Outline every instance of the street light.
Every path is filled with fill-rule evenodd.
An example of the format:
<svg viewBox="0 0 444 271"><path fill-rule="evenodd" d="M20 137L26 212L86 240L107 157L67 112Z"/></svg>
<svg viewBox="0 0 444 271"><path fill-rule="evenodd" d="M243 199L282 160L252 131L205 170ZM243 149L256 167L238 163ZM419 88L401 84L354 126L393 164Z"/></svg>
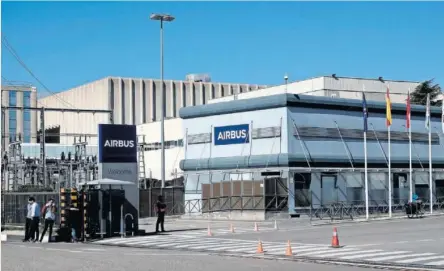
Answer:
<svg viewBox="0 0 444 271"><path fill-rule="evenodd" d="M155 13L150 15L150 19L153 20L160 21L160 59L161 81L161 107L162 105L161 112L161 188L163 189L165 186L165 157L164 130L165 108L165 100L164 77L164 71L163 40L163 22L171 22L175 19L173 16L166 14L157 14Z"/></svg>

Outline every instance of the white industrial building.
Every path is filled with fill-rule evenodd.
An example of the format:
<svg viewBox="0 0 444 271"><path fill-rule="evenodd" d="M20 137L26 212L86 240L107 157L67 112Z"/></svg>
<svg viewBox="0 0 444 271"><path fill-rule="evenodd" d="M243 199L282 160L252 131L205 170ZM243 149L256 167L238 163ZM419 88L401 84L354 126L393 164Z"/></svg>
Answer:
<svg viewBox="0 0 444 271"><path fill-rule="evenodd" d="M421 82L386 80L382 78L374 79L355 78L345 77L338 77L333 75L331 76L323 76L271 87L248 93L243 93L236 95L214 99L208 103L220 102L238 99L246 99L266 96L285 93L301 94L319 96L338 98L357 99L362 99L362 91L365 90L367 99L377 101L385 101L386 92L388 87L390 90L390 95L392 103L401 103L405 102L408 91L413 91Z"/></svg>
<svg viewBox="0 0 444 271"><path fill-rule="evenodd" d="M393 103L404 103L409 89L413 91L421 82L397 81L381 79L372 79L337 77L333 75L314 78L271 87L251 85L208 83L192 81L166 81L166 89L165 152L166 179L171 179L182 173L179 167L180 160L186 159L186 151L183 146L184 133L182 120L178 116L179 109L183 107L227 101L237 99L246 99L285 93L289 93L355 99L362 99L362 90L365 89L367 100L384 101L387 87L390 88L391 99ZM57 94L58 98L51 96L39 100L40 104L53 107L67 107L66 101L77 108L98 109L113 109L115 123L136 124L139 140L146 143L144 154L147 178L160 179L161 162L160 137L159 105L160 98L156 99L160 83L158 80L146 79L118 78L110 77ZM45 119L47 126L61 126L61 144L68 145L72 144L72 137L62 135L78 133L90 135L88 141L91 147L96 146L97 123L109 123L109 116L95 114L59 113L49 113L54 115Z"/></svg>
<svg viewBox="0 0 444 271"><path fill-rule="evenodd" d="M113 124L141 124L159 121L161 116L161 81L157 79L127 78L116 77L107 77L81 86L46 97L37 100L40 106L60 108L93 109L112 110ZM208 103L209 100L236 94L248 92L267 87L262 85L208 82L212 79L205 75L189 75L185 81L177 80L165 80L165 119L177 118L180 107L194 106ZM45 127L49 128L60 127L60 144L72 144L74 134L87 135L90 144L96 144L97 128L97 123L110 123L110 115L105 113L95 114L89 113L45 112Z"/></svg>

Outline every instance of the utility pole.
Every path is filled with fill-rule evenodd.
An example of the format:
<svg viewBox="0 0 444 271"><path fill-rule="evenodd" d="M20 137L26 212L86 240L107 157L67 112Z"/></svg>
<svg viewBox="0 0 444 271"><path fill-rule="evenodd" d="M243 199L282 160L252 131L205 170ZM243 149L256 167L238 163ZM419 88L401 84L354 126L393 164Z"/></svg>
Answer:
<svg viewBox="0 0 444 271"><path fill-rule="evenodd" d="M149 19L153 20L160 21L160 59L161 81L161 107L162 105L161 112L161 190L163 194L163 189L165 186L165 159L164 130L165 108L165 99L164 76L164 54L163 50L164 46L163 37L163 22L171 22L175 20L175 17L167 14L152 14Z"/></svg>

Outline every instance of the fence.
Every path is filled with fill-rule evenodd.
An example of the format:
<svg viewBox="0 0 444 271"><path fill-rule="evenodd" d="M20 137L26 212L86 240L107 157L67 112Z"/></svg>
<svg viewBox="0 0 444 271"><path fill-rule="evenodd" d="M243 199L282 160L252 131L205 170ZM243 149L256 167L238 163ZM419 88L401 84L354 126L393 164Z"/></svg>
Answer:
<svg viewBox="0 0 444 271"><path fill-rule="evenodd" d="M55 192L2 192L1 207L1 225L19 225L21 226L25 224L27 212L27 206L29 197L33 196L38 204L42 206L51 198L55 200L55 202L59 202L59 193ZM59 221L59 216L56 216L56 225ZM60 204L57 205L60 206Z"/></svg>
<svg viewBox="0 0 444 271"><path fill-rule="evenodd" d="M166 211L166 215L180 215L185 213L185 208L184 201L185 203L184 194L184 186L178 187L169 187L161 189L157 187L149 189L144 190L140 190L140 194L139 213L140 218L151 217L156 216L156 209L155 209L158 196L163 194L164 201L167 206Z"/></svg>

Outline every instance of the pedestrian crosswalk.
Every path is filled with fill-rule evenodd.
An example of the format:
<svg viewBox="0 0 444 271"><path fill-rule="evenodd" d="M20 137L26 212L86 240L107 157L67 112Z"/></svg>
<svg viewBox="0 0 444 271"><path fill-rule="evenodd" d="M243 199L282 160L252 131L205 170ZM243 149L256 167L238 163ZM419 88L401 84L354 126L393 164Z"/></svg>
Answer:
<svg viewBox="0 0 444 271"><path fill-rule="evenodd" d="M429 252L417 253L405 250L401 251L377 249L364 249L352 246L348 246L341 248L333 248L327 245L308 244L300 243L291 243L292 251L294 256L326 260L362 262L382 264L412 264L439 267L444 267L444 254L435 253ZM197 236L175 235L156 235L139 237L106 239L94 242L95 244L117 246L123 246L144 248L163 249L180 250L201 251L248 257L252 257L257 255L258 241L252 240L243 240L228 238L207 237L203 238ZM264 254L278 258L285 257L287 242L262 242Z"/></svg>
<svg viewBox="0 0 444 271"><path fill-rule="evenodd" d="M275 231L276 229L272 227L262 227L255 230L255 228L232 228L234 229L226 228L210 228L211 235L216 236L227 235L246 234L255 233L268 232ZM198 230L176 231L172 231L166 232L170 235L181 236L187 237L186 236L194 237L203 236L208 236L208 229L200 229L202 230Z"/></svg>

